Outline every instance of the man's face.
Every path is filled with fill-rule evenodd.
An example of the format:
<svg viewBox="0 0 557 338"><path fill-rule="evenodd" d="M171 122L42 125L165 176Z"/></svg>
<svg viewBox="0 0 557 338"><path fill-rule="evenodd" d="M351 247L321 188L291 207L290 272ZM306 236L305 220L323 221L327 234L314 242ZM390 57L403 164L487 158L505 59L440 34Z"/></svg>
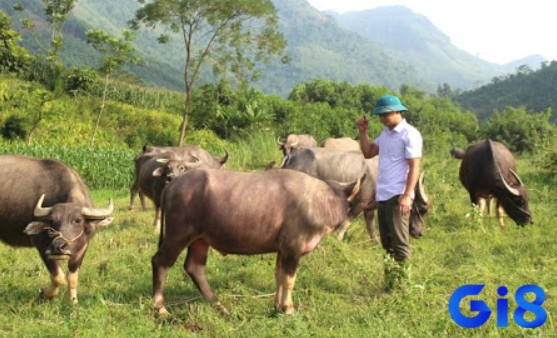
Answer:
<svg viewBox="0 0 557 338"><path fill-rule="evenodd" d="M386 127L390 129L392 129L398 125L402 119L402 114L399 112L390 112L388 113L381 114L380 113L379 118L381 122Z"/></svg>

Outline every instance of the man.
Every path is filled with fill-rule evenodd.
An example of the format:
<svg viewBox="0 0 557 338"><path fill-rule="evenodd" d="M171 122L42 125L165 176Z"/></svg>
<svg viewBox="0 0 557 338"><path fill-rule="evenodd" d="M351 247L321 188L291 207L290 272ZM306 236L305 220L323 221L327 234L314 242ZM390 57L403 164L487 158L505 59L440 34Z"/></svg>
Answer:
<svg viewBox="0 0 557 338"><path fill-rule="evenodd" d="M408 281L408 261L411 257L409 226L409 218L414 196L414 189L418 180L423 141L420 132L404 120L403 113L408 110L395 95L385 95L379 98L371 114L378 115L382 124L386 127L371 144L367 134L368 122L364 115L357 123L361 148L365 158L371 158L379 154L379 164L376 195L379 228L382 247L386 250L387 254L385 261L385 277L386 289L390 290L396 286L401 286Z"/></svg>

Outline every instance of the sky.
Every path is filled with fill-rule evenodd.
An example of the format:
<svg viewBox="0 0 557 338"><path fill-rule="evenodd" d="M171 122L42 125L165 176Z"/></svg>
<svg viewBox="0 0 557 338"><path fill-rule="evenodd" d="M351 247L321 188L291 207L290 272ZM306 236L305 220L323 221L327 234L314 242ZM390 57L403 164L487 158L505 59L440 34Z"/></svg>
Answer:
<svg viewBox="0 0 557 338"><path fill-rule="evenodd" d="M557 22L552 0L518 0L510 1L488 0L306 0L311 5L320 11L331 10L341 13L349 11L358 11L386 6L401 5L428 18L430 22L451 39L452 44L458 48L487 61L499 64L503 64L535 54L540 55L549 61L557 59L557 45L554 41L557 30Z"/></svg>

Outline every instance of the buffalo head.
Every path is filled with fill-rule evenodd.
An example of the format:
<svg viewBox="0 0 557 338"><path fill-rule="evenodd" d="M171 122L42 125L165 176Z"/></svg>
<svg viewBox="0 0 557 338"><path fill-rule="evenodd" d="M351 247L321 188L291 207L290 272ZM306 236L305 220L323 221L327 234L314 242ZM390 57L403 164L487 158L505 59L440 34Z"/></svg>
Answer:
<svg viewBox="0 0 557 338"><path fill-rule="evenodd" d="M505 193L498 196L498 201L510 218L514 220L518 225L522 226L533 223L533 219L528 207L529 196L525 187L522 181L516 172L510 169L509 171L515 179L517 183L516 187L511 186L500 172L500 177L505 189Z"/></svg>
<svg viewBox="0 0 557 338"><path fill-rule="evenodd" d="M105 208L100 209L87 207L74 203L59 203L49 207L42 206L45 197L44 193L39 199L34 210L34 216L36 220L28 224L23 232L29 235L38 235L32 240L45 250L45 255L50 259L56 260L65 259L70 259L79 261L83 257L88 245L89 239L93 237L97 228L103 226L110 224L114 218L110 217L114 209L114 205L112 199L109 200L109 205Z"/></svg>

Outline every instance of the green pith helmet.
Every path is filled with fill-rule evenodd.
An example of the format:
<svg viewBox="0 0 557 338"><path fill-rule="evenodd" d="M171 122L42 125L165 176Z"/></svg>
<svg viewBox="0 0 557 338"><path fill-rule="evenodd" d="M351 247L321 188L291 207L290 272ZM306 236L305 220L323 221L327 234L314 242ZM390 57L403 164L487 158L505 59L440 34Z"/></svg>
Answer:
<svg viewBox="0 0 557 338"><path fill-rule="evenodd" d="M393 95L384 95L378 99L376 103L376 107L372 110L371 115L378 115L392 112L403 111L409 110L403 105L398 97Z"/></svg>

